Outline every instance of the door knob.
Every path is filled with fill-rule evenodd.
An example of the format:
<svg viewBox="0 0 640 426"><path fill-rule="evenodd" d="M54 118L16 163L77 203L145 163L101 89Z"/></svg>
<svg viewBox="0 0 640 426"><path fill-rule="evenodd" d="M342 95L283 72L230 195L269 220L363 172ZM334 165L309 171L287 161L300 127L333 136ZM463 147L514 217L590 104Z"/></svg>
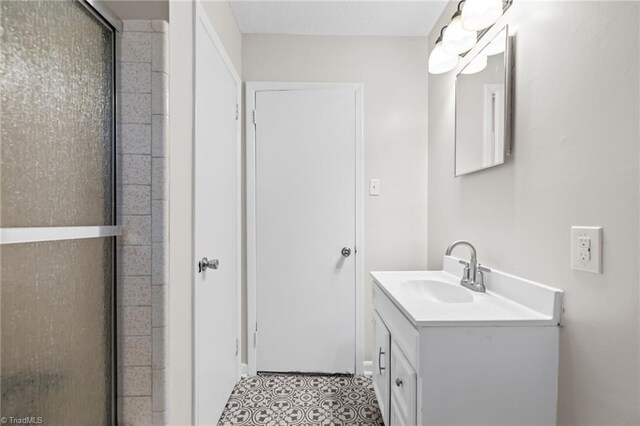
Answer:
<svg viewBox="0 0 640 426"><path fill-rule="evenodd" d="M347 247L343 247L341 251L342 256L347 257L349 257L351 253L351 249Z"/></svg>
<svg viewBox="0 0 640 426"><path fill-rule="evenodd" d="M402 386L403 382L402 379L398 378L396 378L395 383L397 387L398 387Z"/></svg>
<svg viewBox="0 0 640 426"><path fill-rule="evenodd" d="M218 259L214 259L210 260L206 258L208 257L203 257L201 261L198 262L198 272L201 273L206 270L209 269L218 269L219 263Z"/></svg>

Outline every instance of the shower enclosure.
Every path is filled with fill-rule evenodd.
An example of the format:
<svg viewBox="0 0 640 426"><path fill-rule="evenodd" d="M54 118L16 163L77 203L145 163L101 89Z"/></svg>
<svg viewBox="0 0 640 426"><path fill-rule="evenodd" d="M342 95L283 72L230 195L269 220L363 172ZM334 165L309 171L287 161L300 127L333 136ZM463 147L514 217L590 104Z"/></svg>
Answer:
<svg viewBox="0 0 640 426"><path fill-rule="evenodd" d="M115 334L116 235L121 232L116 217L115 128L116 20L99 12L99 4L71 0L49 1L14 1L0 0L0 187L0 247L1 409L2 423L18 422L51 425L106 425L115 423Z"/></svg>

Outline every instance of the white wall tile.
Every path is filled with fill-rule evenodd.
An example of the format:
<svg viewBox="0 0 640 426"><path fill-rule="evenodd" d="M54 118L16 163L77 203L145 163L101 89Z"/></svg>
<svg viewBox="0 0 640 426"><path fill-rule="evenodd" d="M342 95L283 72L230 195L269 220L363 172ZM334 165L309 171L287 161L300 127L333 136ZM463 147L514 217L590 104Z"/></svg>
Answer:
<svg viewBox="0 0 640 426"><path fill-rule="evenodd" d="M152 57L152 71L157 71L166 73L169 71L168 58L168 35L163 33L154 33L153 38L152 45L153 43Z"/></svg>
<svg viewBox="0 0 640 426"><path fill-rule="evenodd" d="M168 137L168 115L163 115L154 114L152 117L152 157L165 157L167 152L166 148L167 144L166 137Z"/></svg>
<svg viewBox="0 0 640 426"><path fill-rule="evenodd" d="M123 20L123 32L154 32L153 24L152 26L153 21L149 20Z"/></svg>
<svg viewBox="0 0 640 426"><path fill-rule="evenodd" d="M151 276L124 276L120 278L122 282L121 289L121 304L124 306L151 306L152 302Z"/></svg>
<svg viewBox="0 0 640 426"><path fill-rule="evenodd" d="M136 32L122 32L121 53L121 62L151 62L152 50L152 33Z"/></svg>
<svg viewBox="0 0 640 426"><path fill-rule="evenodd" d="M167 285L152 285L152 327L163 327L168 325L166 321L167 305Z"/></svg>
<svg viewBox="0 0 640 426"><path fill-rule="evenodd" d="M156 200L160 199L164 200L168 199L168 184L167 175L168 161L166 157L159 158L157 157L152 159L152 180L151 199Z"/></svg>
<svg viewBox="0 0 640 426"><path fill-rule="evenodd" d="M150 366L152 361L152 351L151 336L123 336L122 353L122 364L124 367L131 366Z"/></svg>
<svg viewBox="0 0 640 426"><path fill-rule="evenodd" d="M165 385L166 381L166 369L155 369L152 373L152 411L162 411L167 408L166 399Z"/></svg>
<svg viewBox="0 0 640 426"><path fill-rule="evenodd" d="M131 185L124 185L122 189L123 194L122 209L122 214L127 215L146 215L151 213L151 186Z"/></svg>
<svg viewBox="0 0 640 426"><path fill-rule="evenodd" d="M161 72L152 72L152 114L168 114L168 74Z"/></svg>
<svg viewBox="0 0 640 426"><path fill-rule="evenodd" d="M134 155L128 154L122 156L122 167L123 183L126 185L151 185L151 156L147 155Z"/></svg>
<svg viewBox="0 0 640 426"><path fill-rule="evenodd" d="M122 241L123 245L150 245L151 241L152 223L152 217L149 215L139 215L135 216L122 216L122 228L123 226Z"/></svg>
<svg viewBox="0 0 640 426"><path fill-rule="evenodd" d="M151 397L124 397L122 400L122 406L123 426L149 426L152 421L152 402Z"/></svg>
<svg viewBox="0 0 640 426"><path fill-rule="evenodd" d="M120 97L121 101L121 111L122 113L120 118L122 123L126 123L151 124L151 94L145 93L121 93Z"/></svg>
<svg viewBox="0 0 640 426"><path fill-rule="evenodd" d="M147 336L152 332L151 321L151 306L125 306L122 308L123 312L123 336ZM154 347L153 351L155 352L155 342L151 342Z"/></svg>
<svg viewBox="0 0 640 426"><path fill-rule="evenodd" d="M168 262L166 261L167 257L167 245L164 243L152 243L152 264L151 269L152 285L164 285L168 283Z"/></svg>
<svg viewBox="0 0 640 426"><path fill-rule="evenodd" d="M124 184L118 210L123 213L122 266L120 270L125 276L119 278L119 294L122 341L122 370L119 374L121 395L146 395L121 397L122 424L127 426L156 424L164 426L166 418L166 382L165 378L167 359L166 341L167 327L167 286L161 285L152 287L152 283L166 284L168 279L165 243L168 239L167 215L168 203L167 158L168 153L166 141L168 134L168 24L164 21L125 20L121 47L121 71L119 105L119 167L118 180ZM151 160L149 154L159 160ZM148 369L152 364L156 370Z"/></svg>
<svg viewBox="0 0 640 426"><path fill-rule="evenodd" d="M152 367L155 369L163 369L167 367L167 360L166 341L167 327L163 327L159 328L153 328L152 333Z"/></svg>
<svg viewBox="0 0 640 426"><path fill-rule="evenodd" d="M151 246L124 246L122 249L122 260L123 266L122 270L124 276L135 275L151 275Z"/></svg>
<svg viewBox="0 0 640 426"><path fill-rule="evenodd" d="M120 124L121 128L121 154L150 154L151 152L152 126L145 124L136 124L131 123L127 124Z"/></svg>
<svg viewBox="0 0 640 426"><path fill-rule="evenodd" d="M152 374L151 367L124 367L122 370L123 381L122 396L146 396L151 395L152 381Z"/></svg>
<svg viewBox="0 0 640 426"><path fill-rule="evenodd" d="M120 90L124 93L151 93L151 64L144 62L137 63L129 62L123 62L121 65L121 77L120 82L121 86Z"/></svg>
<svg viewBox="0 0 640 426"><path fill-rule="evenodd" d="M151 23L152 27L155 32L168 33L169 31L169 25L167 21L161 20L152 20Z"/></svg>
<svg viewBox="0 0 640 426"><path fill-rule="evenodd" d="M167 221L168 201L164 200L152 200L152 212L151 219L152 223L151 236L151 241L155 243L168 241L168 225ZM165 261L168 260L165 256Z"/></svg>
<svg viewBox="0 0 640 426"><path fill-rule="evenodd" d="M166 411L154 411L153 414L153 421L152 425L155 426L164 426L166 422Z"/></svg>

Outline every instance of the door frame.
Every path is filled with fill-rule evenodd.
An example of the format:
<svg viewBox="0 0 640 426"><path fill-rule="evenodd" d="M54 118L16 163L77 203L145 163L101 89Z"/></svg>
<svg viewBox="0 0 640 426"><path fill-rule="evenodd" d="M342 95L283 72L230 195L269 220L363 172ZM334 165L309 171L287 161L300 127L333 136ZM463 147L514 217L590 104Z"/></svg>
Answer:
<svg viewBox="0 0 640 426"><path fill-rule="evenodd" d="M236 236L236 275L238 280L236 295L236 313L238 352L236 359L236 381L241 378L241 339L242 335L241 310L242 264L242 135L241 117L239 115L242 107L242 81L236 70L230 57L226 51L220 38L209 18L200 0L195 0L194 43L194 64L193 131L193 137L192 206L192 265L194 272L197 264L196 253L196 213L195 209L196 187L196 173L195 160L197 145L195 130L198 118L197 103L197 94L195 90L197 83L196 66L195 62L197 53L196 36L197 26L201 23L221 57L237 87L236 100L238 115L236 122L236 207L237 211L236 224L237 229ZM194 395L193 400L193 418L197 423L198 415L198 403L199 381L197 375L199 363L197 345L197 315L195 299L196 295L196 285L197 273L192 275L192 327L192 344L193 362L192 366L193 388ZM212 362L204 360L201 362Z"/></svg>
<svg viewBox="0 0 640 426"><path fill-rule="evenodd" d="M362 374L364 370L364 255L363 232L363 99L363 85L359 83L308 83L286 82L246 82L246 175L247 253L247 351L248 363L247 374L257 375L257 338L256 259L256 155L255 146L256 134L254 120L256 93L262 91L279 91L345 89L355 90L356 131L355 180L356 191L355 208L355 280L355 374Z"/></svg>

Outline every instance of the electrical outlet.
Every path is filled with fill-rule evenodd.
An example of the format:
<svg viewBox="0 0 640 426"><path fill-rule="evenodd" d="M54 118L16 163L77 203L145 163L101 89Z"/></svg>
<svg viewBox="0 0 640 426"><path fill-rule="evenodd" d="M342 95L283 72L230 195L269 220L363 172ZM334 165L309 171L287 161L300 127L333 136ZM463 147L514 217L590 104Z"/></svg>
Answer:
<svg viewBox="0 0 640 426"><path fill-rule="evenodd" d="M372 196L379 196L380 194L380 180L378 179L370 179L369 186L369 195Z"/></svg>
<svg viewBox="0 0 640 426"><path fill-rule="evenodd" d="M587 236L579 236L578 239L578 247L582 249L590 249L591 247L591 241L589 237Z"/></svg>
<svg viewBox="0 0 640 426"><path fill-rule="evenodd" d="M579 227L575 226L571 228L571 263L572 269L596 273L602 273L602 227Z"/></svg>
<svg viewBox="0 0 640 426"><path fill-rule="evenodd" d="M589 262L591 258L590 253L590 249L588 248L584 248L580 247L577 252L579 260L583 262Z"/></svg>

